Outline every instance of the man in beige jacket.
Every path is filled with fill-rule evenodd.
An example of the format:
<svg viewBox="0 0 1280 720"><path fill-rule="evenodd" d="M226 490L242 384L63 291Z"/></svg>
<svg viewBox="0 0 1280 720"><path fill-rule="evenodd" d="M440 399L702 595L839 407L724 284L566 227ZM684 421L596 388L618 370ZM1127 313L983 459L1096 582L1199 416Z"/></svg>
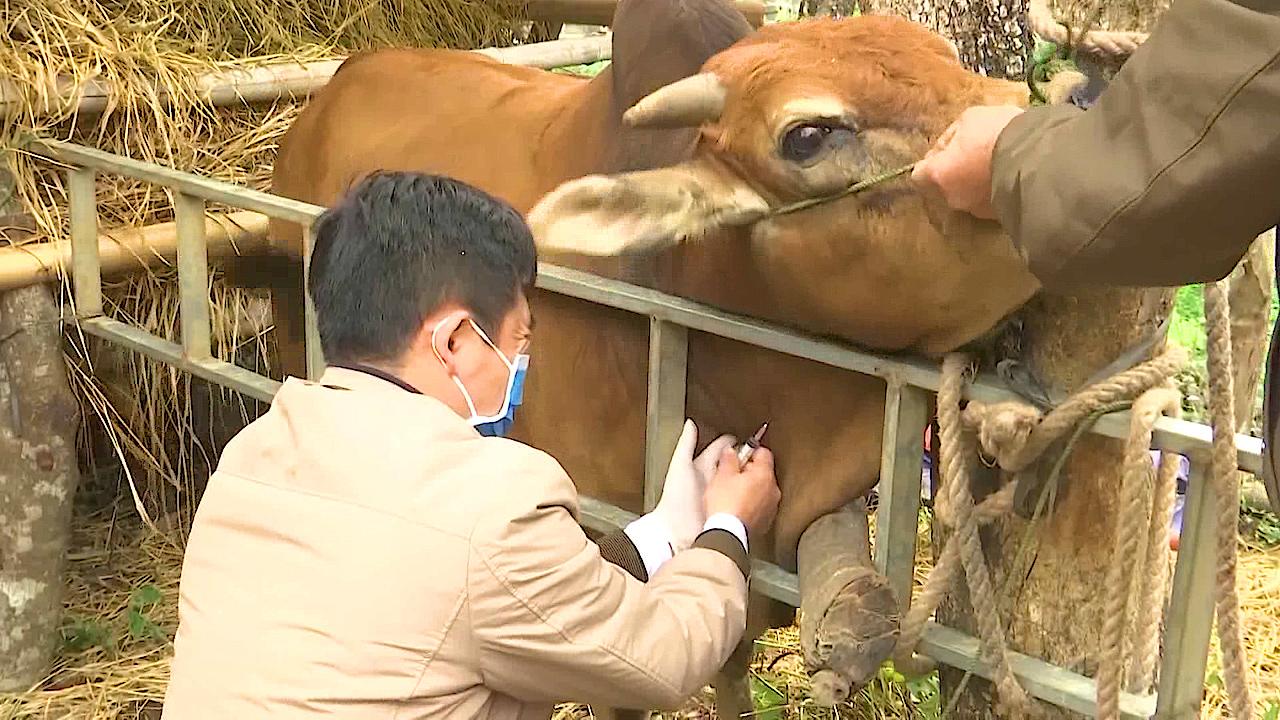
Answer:
<svg viewBox="0 0 1280 720"><path fill-rule="evenodd" d="M532 326L526 295L537 269L532 237L517 212L466 184L431 176L395 172L366 178L319 220L309 280L328 368L317 383L288 378L268 411L228 444L198 508L180 579L180 622L164 718L547 718L556 702L573 701L644 709L676 707L701 688L727 659L745 628L748 535L770 526L779 496L767 448L740 471L729 438L720 438L695 459L696 430L689 423L673 458L660 506L625 529L593 544L577 524L578 498L573 484L553 458L500 436L519 403Z"/></svg>

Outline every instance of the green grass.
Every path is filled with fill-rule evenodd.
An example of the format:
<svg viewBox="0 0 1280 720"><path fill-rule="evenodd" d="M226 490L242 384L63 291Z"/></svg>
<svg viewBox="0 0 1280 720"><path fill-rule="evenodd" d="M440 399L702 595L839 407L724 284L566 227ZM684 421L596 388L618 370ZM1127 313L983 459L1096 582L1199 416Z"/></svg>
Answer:
<svg viewBox="0 0 1280 720"><path fill-rule="evenodd" d="M595 62L596 63L567 66L552 69L552 72L588 77L594 77L600 73L603 69L609 65L610 60L603 60Z"/></svg>

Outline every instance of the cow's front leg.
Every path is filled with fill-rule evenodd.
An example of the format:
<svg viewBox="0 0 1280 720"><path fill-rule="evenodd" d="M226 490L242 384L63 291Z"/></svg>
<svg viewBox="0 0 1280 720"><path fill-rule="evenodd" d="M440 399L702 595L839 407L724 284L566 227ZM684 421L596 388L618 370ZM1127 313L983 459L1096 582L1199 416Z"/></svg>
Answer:
<svg viewBox="0 0 1280 720"><path fill-rule="evenodd" d="M753 713L754 709L748 676L750 663L753 656L755 635L748 626L748 631L713 681L715 692L715 708L717 717L723 720L739 718Z"/></svg>
<svg viewBox="0 0 1280 720"><path fill-rule="evenodd" d="M644 711L614 708L599 708L591 707L591 716L597 720L647 720L652 714L648 711Z"/></svg>
<svg viewBox="0 0 1280 720"><path fill-rule="evenodd" d="M871 562L868 521L865 504L861 499L847 507L819 518L803 533L798 552L801 599L801 644L807 668L813 675L812 697L819 705L833 705L842 701L873 678L894 647L899 632L900 608L887 580L877 572Z"/></svg>

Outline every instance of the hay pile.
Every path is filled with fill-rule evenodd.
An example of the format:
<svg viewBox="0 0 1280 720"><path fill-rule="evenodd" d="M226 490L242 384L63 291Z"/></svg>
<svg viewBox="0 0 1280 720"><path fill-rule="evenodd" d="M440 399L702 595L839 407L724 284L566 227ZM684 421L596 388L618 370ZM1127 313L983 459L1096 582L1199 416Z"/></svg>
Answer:
<svg viewBox="0 0 1280 720"><path fill-rule="evenodd" d="M237 64L328 59L383 46L440 46L464 48L511 45L521 38L520 0L139 0L29 0L0 7L0 68L4 68L6 112L0 112L0 142L11 148L28 133L39 133L243 185L266 190L277 141L300 109L292 101L251 107L212 108L196 100L193 89L198 75ZM93 426L86 434L86 449L91 456L117 455L128 461L131 487L151 517L176 512L186 517L221 440L262 410L232 394L195 383L156 363L117 352L69 332L67 345L75 389ZM214 281L214 355L255 368L270 367L272 354L261 300ZM176 272L163 269L111 284L105 300L108 314L177 341ZM22 209L34 215L40 230L33 240L66 238L64 177L57 168L28 156L8 152ZM164 191L115 177L99 176L98 195L103 229L171 221L170 199ZM74 105L59 101L59 88L93 80L110 90L109 106L100 114L78 116ZM0 213L14 211L1 201L10 194L0 185Z"/></svg>

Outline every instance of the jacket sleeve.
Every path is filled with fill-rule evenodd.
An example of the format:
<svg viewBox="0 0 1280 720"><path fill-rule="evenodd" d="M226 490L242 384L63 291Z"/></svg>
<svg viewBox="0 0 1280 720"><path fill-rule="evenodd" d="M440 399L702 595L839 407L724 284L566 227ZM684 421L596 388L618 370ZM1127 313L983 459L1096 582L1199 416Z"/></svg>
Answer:
<svg viewBox="0 0 1280 720"><path fill-rule="evenodd" d="M731 654L744 631L747 594L746 555L739 541L725 530L709 530L699 537L692 548L673 557L645 584L602 558L598 546L588 540L575 519L576 495L570 480L542 481L542 499L508 521L493 518L473 535L466 607L485 687L525 702L583 702L639 709L675 709L706 685Z"/></svg>
<svg viewBox="0 0 1280 720"><path fill-rule="evenodd" d="M1046 286L1091 284L1169 286L1221 279L1231 271L1256 237L1280 220L1280 3L1273 0L1179 0L1164 14L1145 44L1128 60L1095 105L1086 112L1070 106L1035 107L1012 121L998 140L993 161L993 206L1032 270Z"/></svg>
<svg viewBox="0 0 1280 720"><path fill-rule="evenodd" d="M648 575L642 557L635 545L623 530L618 530L601 537L596 543L604 560L621 568L641 582L648 582Z"/></svg>

